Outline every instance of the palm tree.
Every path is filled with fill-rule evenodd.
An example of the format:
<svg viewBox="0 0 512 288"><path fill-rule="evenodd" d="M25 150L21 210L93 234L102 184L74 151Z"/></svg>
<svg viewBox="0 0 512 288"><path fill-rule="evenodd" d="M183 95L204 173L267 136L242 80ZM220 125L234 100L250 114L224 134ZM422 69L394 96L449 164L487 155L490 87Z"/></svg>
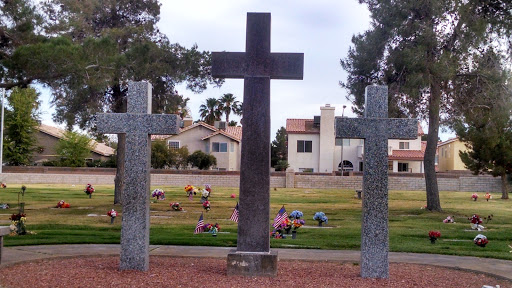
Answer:
<svg viewBox="0 0 512 288"><path fill-rule="evenodd" d="M204 122L205 122L210 125L214 125L214 122L220 120L222 113L219 108L219 102L217 99L213 98L207 98L205 103L200 105L199 110L200 116Z"/></svg>
<svg viewBox="0 0 512 288"><path fill-rule="evenodd" d="M181 103L179 103L178 111L181 118L183 119L191 114L188 105L188 101L191 99L187 97L188 98L183 98Z"/></svg>
<svg viewBox="0 0 512 288"><path fill-rule="evenodd" d="M242 115L242 110L241 106L242 106L240 102L236 100L236 98L233 94L229 93L227 93L222 96L219 100L219 109L222 113L226 115L226 122L229 123L229 117L231 112L232 112L236 115Z"/></svg>

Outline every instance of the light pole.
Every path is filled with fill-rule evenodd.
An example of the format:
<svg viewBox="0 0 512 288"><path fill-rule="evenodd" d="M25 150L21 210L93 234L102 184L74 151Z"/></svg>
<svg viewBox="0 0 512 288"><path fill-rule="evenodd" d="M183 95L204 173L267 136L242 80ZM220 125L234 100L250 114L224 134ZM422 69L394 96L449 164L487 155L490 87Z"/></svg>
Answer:
<svg viewBox="0 0 512 288"><path fill-rule="evenodd" d="M3 144L4 124L4 104L5 92L5 88L3 88L2 91L1 110L1 114L0 133L0 174L2 174L3 162Z"/></svg>
<svg viewBox="0 0 512 288"><path fill-rule="evenodd" d="M344 144L343 137L341 140L341 177L345 176L343 175L344 169L343 156ZM344 116L344 111L346 107L346 105L343 105L342 115L342 119Z"/></svg>

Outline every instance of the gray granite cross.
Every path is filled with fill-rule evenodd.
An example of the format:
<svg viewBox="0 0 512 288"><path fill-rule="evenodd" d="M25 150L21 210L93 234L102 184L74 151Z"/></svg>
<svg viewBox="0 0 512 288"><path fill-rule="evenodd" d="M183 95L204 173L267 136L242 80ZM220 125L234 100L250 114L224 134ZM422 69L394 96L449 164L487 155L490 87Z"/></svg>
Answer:
<svg viewBox="0 0 512 288"><path fill-rule="evenodd" d="M136 270L147 271L149 267L149 238L150 218L149 213L150 169L150 155L151 151L150 134L178 134L180 119L179 115L151 115L151 95L152 91L151 84L146 82L128 82L127 113L119 113L97 114L97 129L98 133L115 134L126 134L125 166L124 179L126 188L122 192L122 201L123 205L121 239L120 270Z"/></svg>
<svg viewBox="0 0 512 288"><path fill-rule="evenodd" d="M247 13L246 40L246 52L212 52L212 73L213 77L244 79L243 118L243 126L240 177L239 216L238 229L237 252L239 257L241 252L258 253L269 253L270 249L269 230L270 204L270 79L293 79L302 80L303 74L304 53L271 53L271 13ZM245 274L230 270L230 259L228 254L228 273ZM264 275L265 272L258 273L257 268L248 275ZM240 258L236 263L244 263L244 260ZM254 260L255 254L247 256Z"/></svg>
<svg viewBox="0 0 512 288"><path fill-rule="evenodd" d="M361 276L365 278L389 278L389 269L388 254L389 250L388 229L388 139L416 139L418 135L417 119L388 119L388 91L387 86L367 86L365 93L365 118L348 118L336 117L336 138L356 138L365 139L364 150L363 196L361 242Z"/></svg>

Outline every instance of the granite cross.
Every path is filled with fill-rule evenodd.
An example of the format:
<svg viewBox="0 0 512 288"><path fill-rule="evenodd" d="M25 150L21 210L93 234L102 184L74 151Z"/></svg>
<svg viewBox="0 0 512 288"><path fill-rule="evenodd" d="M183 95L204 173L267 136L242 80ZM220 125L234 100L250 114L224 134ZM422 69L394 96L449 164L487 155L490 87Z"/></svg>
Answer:
<svg viewBox="0 0 512 288"><path fill-rule="evenodd" d="M247 13L246 40L246 52L212 52L212 76L223 78L235 78L244 79L243 116L243 126L240 177L239 216L237 248L237 252L262 253L269 253L270 249L269 230L270 204L270 79L291 79L302 80L303 74L304 53L271 53L271 17L270 13ZM230 273L229 258L228 254L228 273ZM249 257L255 258L254 254Z"/></svg>
<svg viewBox="0 0 512 288"><path fill-rule="evenodd" d="M180 119L179 115L151 115L151 84L146 82L128 82L127 113L119 113L97 114L97 129L98 133L126 134L125 167L124 177L125 183L125 188L122 192L123 213L122 218L120 265L120 270L136 270L147 271L149 267L149 232L150 224L149 207L150 173L150 155L151 151L150 134L178 134Z"/></svg>
<svg viewBox="0 0 512 288"><path fill-rule="evenodd" d="M356 138L365 139L364 148L363 196L361 240L361 276L365 278L389 278L389 267L388 254L389 250L388 229L388 139L416 139L418 136L417 119L388 119L388 93L387 86L367 86L365 93L365 118L348 118L336 117L336 138Z"/></svg>

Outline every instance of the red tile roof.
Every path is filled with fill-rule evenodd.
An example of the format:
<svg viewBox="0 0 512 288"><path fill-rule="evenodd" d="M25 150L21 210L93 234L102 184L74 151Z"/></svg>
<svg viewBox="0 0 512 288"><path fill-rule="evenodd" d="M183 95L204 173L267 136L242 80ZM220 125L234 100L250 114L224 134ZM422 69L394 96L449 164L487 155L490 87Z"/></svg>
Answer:
<svg viewBox="0 0 512 288"><path fill-rule="evenodd" d="M313 124L313 119L287 119L286 122L286 129L287 133L306 134L316 134L320 133L319 128L320 127L314 127Z"/></svg>
<svg viewBox="0 0 512 288"><path fill-rule="evenodd" d="M180 133L182 133L200 126L205 127L213 132L200 140L204 140L216 135L220 134L239 142L241 141L242 135L242 126L226 126L226 130L222 130L215 128L215 127L204 122L198 122L191 125L180 129ZM152 135L150 140L163 140L173 135Z"/></svg>
<svg viewBox="0 0 512 288"><path fill-rule="evenodd" d="M418 150L393 150L391 155L388 155L388 159L391 160L423 160L424 156L424 151Z"/></svg>

